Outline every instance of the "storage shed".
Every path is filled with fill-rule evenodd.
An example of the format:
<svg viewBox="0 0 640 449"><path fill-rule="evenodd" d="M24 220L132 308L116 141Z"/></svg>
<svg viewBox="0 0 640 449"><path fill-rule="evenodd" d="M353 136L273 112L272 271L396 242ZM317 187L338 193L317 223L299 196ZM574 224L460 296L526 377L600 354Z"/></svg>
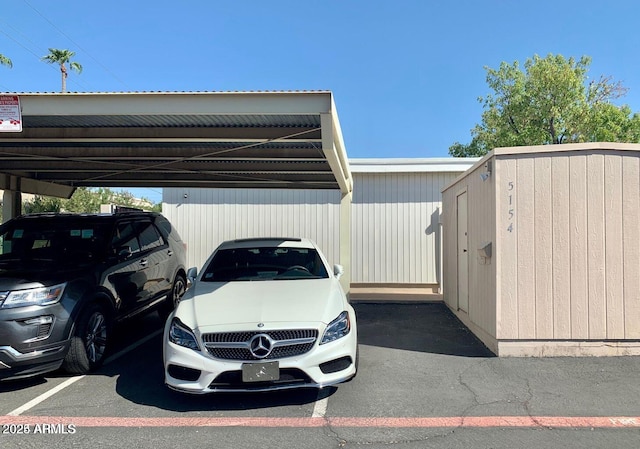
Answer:
<svg viewBox="0 0 640 449"><path fill-rule="evenodd" d="M453 312L498 356L521 356L640 355L640 144L587 143L504 148L493 150L443 190L444 301Z"/></svg>

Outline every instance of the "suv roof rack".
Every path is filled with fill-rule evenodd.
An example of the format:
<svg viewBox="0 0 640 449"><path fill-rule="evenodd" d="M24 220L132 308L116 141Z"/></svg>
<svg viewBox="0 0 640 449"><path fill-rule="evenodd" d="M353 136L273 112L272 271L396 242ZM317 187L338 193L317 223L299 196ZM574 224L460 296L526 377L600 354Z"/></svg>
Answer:
<svg viewBox="0 0 640 449"><path fill-rule="evenodd" d="M115 206L114 211L115 214L129 213L134 212L143 212L144 210L140 208L138 208L127 206Z"/></svg>

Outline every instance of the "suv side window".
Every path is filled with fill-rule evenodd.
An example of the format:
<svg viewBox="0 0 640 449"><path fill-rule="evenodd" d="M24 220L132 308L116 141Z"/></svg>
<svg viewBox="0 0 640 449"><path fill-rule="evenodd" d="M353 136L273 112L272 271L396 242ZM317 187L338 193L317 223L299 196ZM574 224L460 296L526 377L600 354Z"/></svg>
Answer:
<svg viewBox="0 0 640 449"><path fill-rule="evenodd" d="M122 249L128 247L132 255L140 252L140 244L139 244L133 223L129 222L124 223L119 223L116 228L115 234L113 240L113 246L117 253Z"/></svg>
<svg viewBox="0 0 640 449"><path fill-rule="evenodd" d="M140 233L139 237L141 250L145 251L159 247L164 245L164 241L162 237L159 232L151 222L144 222L138 224Z"/></svg>

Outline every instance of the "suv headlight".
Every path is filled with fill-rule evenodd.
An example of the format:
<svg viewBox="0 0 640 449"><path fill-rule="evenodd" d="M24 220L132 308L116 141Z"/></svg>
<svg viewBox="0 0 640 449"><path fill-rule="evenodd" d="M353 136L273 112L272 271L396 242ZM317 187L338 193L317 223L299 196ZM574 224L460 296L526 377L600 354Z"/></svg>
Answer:
<svg viewBox="0 0 640 449"><path fill-rule="evenodd" d="M320 345L334 341L343 337L349 334L351 326L348 312L344 311L334 320L328 325L323 335Z"/></svg>
<svg viewBox="0 0 640 449"><path fill-rule="evenodd" d="M200 349L195 336L193 332L177 318L173 318L170 326L168 340L177 345L181 346L197 351L201 350Z"/></svg>
<svg viewBox="0 0 640 449"><path fill-rule="evenodd" d="M54 286L12 291L8 293L6 297L0 306L2 308L10 308L23 307L35 305L47 305L57 303L61 298L67 283L62 283Z"/></svg>

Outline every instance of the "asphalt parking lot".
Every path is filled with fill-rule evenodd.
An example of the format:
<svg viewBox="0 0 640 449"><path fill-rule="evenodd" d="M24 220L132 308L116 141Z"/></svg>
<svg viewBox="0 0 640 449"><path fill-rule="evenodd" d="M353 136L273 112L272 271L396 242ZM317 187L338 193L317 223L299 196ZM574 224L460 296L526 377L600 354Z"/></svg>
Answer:
<svg viewBox="0 0 640 449"><path fill-rule="evenodd" d="M542 447L589 448L594 447L636 448L640 446L640 357L592 358L496 358L440 303L369 303L362 301L355 304L359 324L360 368L357 378L336 388L258 394L190 396L170 391L163 385L161 351L161 322L156 313L127 324L104 367L92 375L71 377L58 373L31 380L0 383L0 448L37 447L59 448L78 447L121 448L135 444L136 448L211 447L268 447L325 448L345 447L452 448L517 448Z"/></svg>

